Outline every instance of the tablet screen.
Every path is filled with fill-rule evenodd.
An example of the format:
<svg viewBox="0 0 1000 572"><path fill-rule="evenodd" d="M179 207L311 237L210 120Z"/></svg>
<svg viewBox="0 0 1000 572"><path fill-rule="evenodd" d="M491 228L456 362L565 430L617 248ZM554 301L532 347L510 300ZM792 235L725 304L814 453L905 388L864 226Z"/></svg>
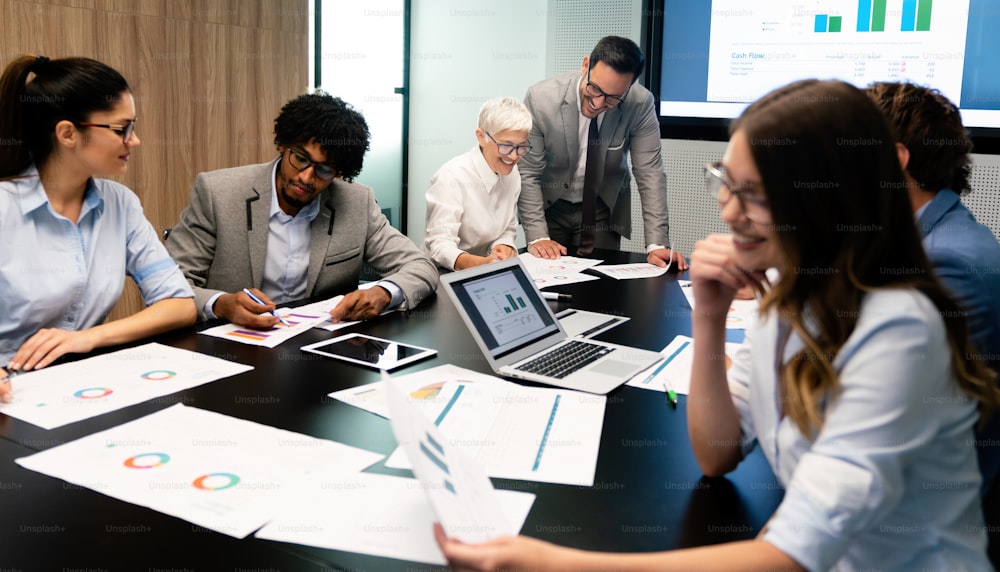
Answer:
<svg viewBox="0 0 1000 572"><path fill-rule="evenodd" d="M302 347L304 351L368 366L377 369L390 370L423 358L436 355L436 350L411 345L357 333L353 333Z"/></svg>

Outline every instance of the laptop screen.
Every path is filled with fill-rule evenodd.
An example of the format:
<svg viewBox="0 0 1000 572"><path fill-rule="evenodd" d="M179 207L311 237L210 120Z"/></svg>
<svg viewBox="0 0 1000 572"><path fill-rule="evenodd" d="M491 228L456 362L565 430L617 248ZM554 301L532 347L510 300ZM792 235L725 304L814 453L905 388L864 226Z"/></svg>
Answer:
<svg viewBox="0 0 1000 572"><path fill-rule="evenodd" d="M497 358L560 331L557 321L522 266L518 264L453 282L451 284L453 292L493 357Z"/></svg>

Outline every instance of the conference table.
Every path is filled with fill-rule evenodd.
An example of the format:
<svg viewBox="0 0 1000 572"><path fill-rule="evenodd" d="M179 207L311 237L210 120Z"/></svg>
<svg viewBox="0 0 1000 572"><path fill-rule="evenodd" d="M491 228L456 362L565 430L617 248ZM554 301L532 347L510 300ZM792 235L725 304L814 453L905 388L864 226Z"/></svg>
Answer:
<svg viewBox="0 0 1000 572"><path fill-rule="evenodd" d="M438 355L393 372L400 375L449 363L486 374L493 374L447 295L441 290L411 311L390 313L335 333L313 329L272 349L242 344L196 333L212 324L201 324L139 342L153 341L253 366L250 371L48 431L0 413L0 570L146 570L151 571L434 570L436 566L247 537L241 540L20 467L14 460L139 418L179 403L388 455L397 447L388 420L327 397L330 392L378 381L380 374L372 369L303 352L301 346L353 331L437 349ZM606 551L643 552L704 545L755 537L780 502L783 492L758 448L727 478L703 478L687 438L685 395L674 410L661 392L623 386L608 394L594 486L586 487L493 478L495 488L531 492L536 498L521 533L567 546ZM678 284L676 271L659 277L633 280L608 278L559 286L555 291L572 294L570 303L549 301L555 311L572 308L630 317L628 321L597 336L603 340L658 351L679 334L690 335L690 308ZM596 250L593 256L611 264L644 261L640 254ZM386 468L381 461L367 471L398 476L413 476L409 471Z"/></svg>

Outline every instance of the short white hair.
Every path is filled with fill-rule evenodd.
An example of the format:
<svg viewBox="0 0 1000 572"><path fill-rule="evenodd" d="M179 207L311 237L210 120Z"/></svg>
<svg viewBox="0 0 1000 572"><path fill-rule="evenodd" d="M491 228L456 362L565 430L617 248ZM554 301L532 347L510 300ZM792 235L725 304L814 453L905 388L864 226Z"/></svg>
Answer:
<svg viewBox="0 0 1000 572"><path fill-rule="evenodd" d="M511 97L498 97L486 101L482 106L479 113L478 126L481 130L494 134L505 130L526 131L531 132L532 120L530 113L521 101Z"/></svg>

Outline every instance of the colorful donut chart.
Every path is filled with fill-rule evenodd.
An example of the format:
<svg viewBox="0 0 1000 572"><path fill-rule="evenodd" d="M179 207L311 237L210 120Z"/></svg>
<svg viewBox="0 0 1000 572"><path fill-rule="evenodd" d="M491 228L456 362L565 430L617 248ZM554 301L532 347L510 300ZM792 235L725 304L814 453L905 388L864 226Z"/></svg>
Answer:
<svg viewBox="0 0 1000 572"><path fill-rule="evenodd" d="M176 372L168 370L152 370L141 374L141 377L146 380L156 381L160 381L172 378L172 377L176 376Z"/></svg>
<svg viewBox="0 0 1000 572"><path fill-rule="evenodd" d="M123 464L128 468L139 469L148 469L157 467L166 463L170 460L170 456L165 453L145 453L133 456L125 460Z"/></svg>
<svg viewBox="0 0 1000 572"><path fill-rule="evenodd" d="M112 389L104 387L94 387L90 388L84 388L73 393L74 397L81 399L97 399L102 398L113 393Z"/></svg>
<svg viewBox="0 0 1000 572"><path fill-rule="evenodd" d="M208 491L215 491L224 490L235 486L240 482L240 478L236 475L229 473L220 472L218 473L212 473L201 476L194 480L192 484L195 488Z"/></svg>

